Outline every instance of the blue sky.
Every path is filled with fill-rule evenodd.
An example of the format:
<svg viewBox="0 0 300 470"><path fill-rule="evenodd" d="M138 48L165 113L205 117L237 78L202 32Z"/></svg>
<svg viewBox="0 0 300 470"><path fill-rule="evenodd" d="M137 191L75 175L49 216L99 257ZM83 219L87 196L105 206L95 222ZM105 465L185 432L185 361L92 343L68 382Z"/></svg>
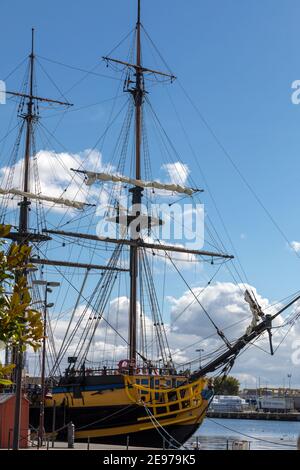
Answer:
<svg viewBox="0 0 300 470"><path fill-rule="evenodd" d="M206 188L169 100L170 93L191 141L194 150L249 280L262 296L275 300L285 297L299 289L300 260L288 247L286 242L259 205L184 95L180 85L184 87L248 182L290 241L300 241L299 198L300 142L300 107L291 103L291 83L300 77L299 44L300 40L299 19L300 6L298 0L191 0L184 2L177 0L143 0L142 5L142 22L173 72L179 77L179 83L151 90L151 100L182 158L187 163L196 182L202 187ZM2 23L0 33L1 54L0 75L2 79L28 54L31 26L36 27L36 51L39 56L89 70L135 26L136 2L128 0L70 2L54 0L50 2L3 0L1 8ZM69 114L57 131L57 137L69 151L77 153L93 146L105 125L110 104L103 104L97 107ZM67 93L67 98L79 107L116 96L118 81L92 75ZM63 67L41 59L43 65L62 91L67 91L84 75L80 72ZM230 251L229 245L208 193L202 198L209 213ZM39 93L57 97L57 91L41 74ZM5 123L12 108L0 106L0 121ZM16 87L23 75L16 73L8 82L9 89ZM159 167L160 163L154 153L151 157L154 170ZM96 69L98 73L111 74L102 64ZM151 62L149 47L145 45L145 61ZM120 48L114 55L120 57L125 49ZM50 128L56 128L56 121L50 119ZM164 67L158 59L158 67Z"/></svg>
<svg viewBox="0 0 300 470"><path fill-rule="evenodd" d="M299 33L298 21L299 3L293 0L251 0L205 1L189 0L188 5L176 0L163 2L155 0L142 2L142 19L144 25L171 68L177 76L255 191L291 241L300 239L298 186L299 178L299 141L300 107L291 104L291 83L300 77L300 67L298 51ZM30 27L36 27L36 54L61 62L88 69L94 66L102 55L107 53L135 24L135 1L114 0L110 2L86 1L84 10L80 2L41 2L29 0L28 2L2 1L2 17L10 20L3 22L0 33L2 48L0 73L4 78L27 53L30 41ZM176 84L169 87L213 194L250 280L265 295L278 299L298 289L299 259L291 252L202 124ZM78 152L93 145L105 120L105 109L97 109L97 115L90 119L90 109L83 113L74 113L59 130L58 138L70 151ZM115 94L116 86L115 81L93 77L76 87L67 97L78 106L100 101ZM66 90L82 77L81 73L43 62L44 66L62 90ZM197 169L184 137L174 139L183 157L194 173ZM157 110L170 133L178 128L178 123L168 109ZM156 110L162 91L157 88L152 91L151 98ZM56 97L57 93L49 82L40 91ZM219 224L206 194L203 199L212 217ZM20 77L16 73L9 86L17 84ZM107 73L103 67L96 71ZM12 19L12 11L19 11ZM202 184L200 175L196 180Z"/></svg>

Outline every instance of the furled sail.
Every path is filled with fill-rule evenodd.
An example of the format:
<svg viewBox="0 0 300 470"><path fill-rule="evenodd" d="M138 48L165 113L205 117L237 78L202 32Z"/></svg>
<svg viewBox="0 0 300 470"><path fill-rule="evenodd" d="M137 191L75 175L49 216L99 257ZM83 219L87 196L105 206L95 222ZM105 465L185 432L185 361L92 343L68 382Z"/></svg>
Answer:
<svg viewBox="0 0 300 470"><path fill-rule="evenodd" d="M203 191L198 189L189 188L176 184L172 184L162 183L155 181L145 181L118 175L113 175L105 173L98 173L87 171L85 171L86 178L86 184L89 186L93 184L98 180L103 181L107 181L119 183L124 183L129 184L143 188L151 188L170 191L188 195L191 196L195 193Z"/></svg>
<svg viewBox="0 0 300 470"><path fill-rule="evenodd" d="M62 198L57 198L49 196L27 192L12 188L13 189L4 189L0 188L0 195L8 195L8 194L25 197L29 199L31 199L51 202L73 208L81 210L83 210L86 205L89 205L87 204L82 202L76 201L72 201L68 199Z"/></svg>
<svg viewBox="0 0 300 470"><path fill-rule="evenodd" d="M261 308L257 302L254 296L247 290L246 289L244 296L245 301L249 304L250 309L253 316L251 324L249 326L246 331L247 334L250 334L256 326L258 324L259 320L264 318L264 314Z"/></svg>

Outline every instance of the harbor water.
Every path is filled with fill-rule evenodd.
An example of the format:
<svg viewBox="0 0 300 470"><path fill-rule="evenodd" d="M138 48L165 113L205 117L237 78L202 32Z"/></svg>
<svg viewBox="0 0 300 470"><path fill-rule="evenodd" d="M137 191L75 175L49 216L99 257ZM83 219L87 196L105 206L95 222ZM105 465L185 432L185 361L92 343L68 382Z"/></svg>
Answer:
<svg viewBox="0 0 300 470"><path fill-rule="evenodd" d="M206 418L202 425L188 443L189 447L195 448L197 444L201 450L232 450L233 446L238 446L237 441L246 441L243 448L250 448L250 450L297 450L297 440L300 433L300 422L280 421L232 419L212 419Z"/></svg>

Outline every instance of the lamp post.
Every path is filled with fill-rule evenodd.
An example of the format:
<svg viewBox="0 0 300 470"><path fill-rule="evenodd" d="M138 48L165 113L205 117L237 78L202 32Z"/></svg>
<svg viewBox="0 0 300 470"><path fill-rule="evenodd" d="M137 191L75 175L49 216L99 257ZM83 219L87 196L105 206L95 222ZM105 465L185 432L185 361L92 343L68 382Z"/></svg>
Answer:
<svg viewBox="0 0 300 470"><path fill-rule="evenodd" d="M287 377L289 380L289 394L291 394L291 381L292 375L290 372L288 375L287 373Z"/></svg>
<svg viewBox="0 0 300 470"><path fill-rule="evenodd" d="M44 420L45 398L45 375L46 353L46 344L47 322L47 309L53 306L53 303L48 304L48 293L51 293L52 291L51 287L57 287L61 284L57 282L50 282L42 280L35 280L32 285L44 286L45 288L44 306L43 327L42 357L41 374L41 391L40 410L39 423L38 436L39 444L43 446L44 424Z"/></svg>
<svg viewBox="0 0 300 470"><path fill-rule="evenodd" d="M204 349L196 349L196 352L199 352L199 369L201 369L201 353L204 352Z"/></svg>

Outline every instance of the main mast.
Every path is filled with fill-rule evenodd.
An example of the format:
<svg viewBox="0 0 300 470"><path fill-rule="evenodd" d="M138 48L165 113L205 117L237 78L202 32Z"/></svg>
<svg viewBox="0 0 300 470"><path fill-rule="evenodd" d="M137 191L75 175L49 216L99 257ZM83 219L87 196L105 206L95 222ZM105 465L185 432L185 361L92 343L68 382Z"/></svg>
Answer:
<svg viewBox="0 0 300 470"><path fill-rule="evenodd" d="M142 121L142 109L144 93L143 72L141 65L141 33L140 10L140 0L138 0L138 11L136 27L136 36L137 40L136 51L136 58L135 77L136 75L135 87L131 91L134 100L135 110L135 179L141 180L141 143ZM129 317L129 356L131 372L134 368L136 363L136 344L137 322L137 289L138 267L138 246L130 246L130 294ZM133 212L137 218L140 214L140 208L142 196L142 188L136 186L131 190L132 194L132 198ZM135 239L139 237L140 226L131 228L130 238Z"/></svg>
<svg viewBox="0 0 300 470"><path fill-rule="evenodd" d="M155 182L151 183L142 181L141 166L141 159L143 108L143 103L145 94L144 75L147 74L168 78L172 81L177 78L172 74L142 66L141 53L141 0L138 0L137 7L136 38L136 62L132 63L106 56L102 57L108 64L110 62L124 66L134 72L135 80L131 81L129 77L125 78L124 91L131 93L135 109L135 173L134 178L130 178L120 177L117 181L115 176L108 175L103 173L97 173L78 170L73 171L85 174L87 185L92 184L98 180L126 182L123 180L134 186L129 190L132 194L132 210L127 224L129 228L129 238L116 239L106 238L85 234L49 230L45 230L46 233L57 234L78 238L91 239L98 241L105 241L111 243L122 244L130 246L130 290L129 313L129 352L130 370L133 374L136 366L137 346L137 316L139 253L141 249L149 248L167 251L174 251L188 253L192 253L192 251L178 246L170 246L159 244L150 244L143 241L140 235L141 227L138 219L141 213L141 204L143 193L143 188L148 187L159 188L191 195L202 190L188 188L184 188L179 185L174 184L170 185L165 185ZM201 256L218 257L231 259L232 256L222 253L209 252L202 250L193 250L193 254ZM148 227L152 226L152 218L148 216Z"/></svg>

